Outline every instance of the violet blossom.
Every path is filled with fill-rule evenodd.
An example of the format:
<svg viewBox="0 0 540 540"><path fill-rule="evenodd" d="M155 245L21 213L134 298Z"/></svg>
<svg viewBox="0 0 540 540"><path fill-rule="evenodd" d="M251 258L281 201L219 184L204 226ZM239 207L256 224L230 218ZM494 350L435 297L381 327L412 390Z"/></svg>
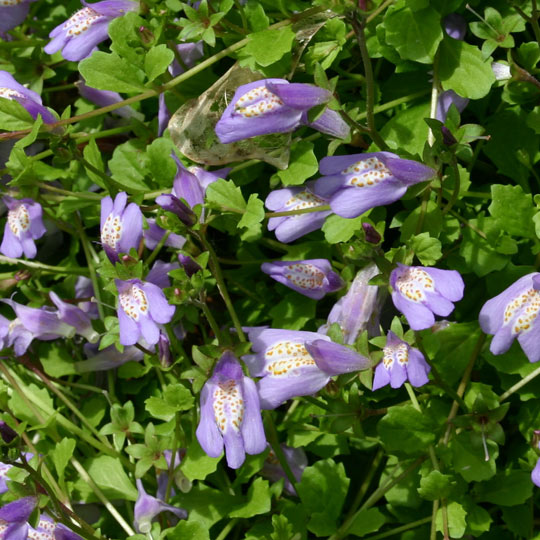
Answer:
<svg viewBox="0 0 540 540"><path fill-rule="evenodd" d="M37 253L37 249L34 240L41 238L46 232L42 218L42 208L40 204L28 198L16 199L6 196L2 198L8 209L8 213L2 242L0 246L0 252L9 257L18 258L23 254L30 259L35 257Z"/></svg>
<svg viewBox="0 0 540 540"><path fill-rule="evenodd" d="M490 345L490 351L496 355L502 354L508 350L516 337L529 362L536 362L540 360L540 349L539 345L540 329L538 314L540 313L540 273L535 272L522 277L498 295L485 303L480 312L479 317L480 326L485 333L494 335Z"/></svg>
<svg viewBox="0 0 540 540"><path fill-rule="evenodd" d="M9 540L23 540L27 538L29 530L29 526L28 521L38 502L36 497L28 496L16 500L5 505L0 508L0 530L2 535L2 539Z"/></svg>
<svg viewBox="0 0 540 540"><path fill-rule="evenodd" d="M342 331L344 343L349 345L354 343L361 332L367 330L370 338L379 334L379 316L383 295L378 286L368 285L371 278L375 277L379 272L378 267L373 262L359 271L352 282L348 292L335 303L328 316L327 322L318 331L326 333L332 324L338 323Z"/></svg>
<svg viewBox="0 0 540 540"><path fill-rule="evenodd" d="M152 218L147 218L148 228L143 231L145 244L147 248L151 250L155 249L167 231L156 224L156 220ZM170 232L169 233L164 244L164 246L180 249L184 246L186 240L183 236Z"/></svg>
<svg viewBox="0 0 540 540"><path fill-rule="evenodd" d="M419 387L429 382L428 375L431 369L421 352L396 336L391 330L387 335L387 341L383 351L383 360L376 366L372 390L376 390L388 384L393 388L400 388L407 379L412 386Z"/></svg>
<svg viewBox="0 0 540 540"><path fill-rule="evenodd" d="M127 198L126 192L121 192L116 195L114 202L109 195L101 200L101 215L100 224L102 245L110 261L114 264L119 258L119 253L129 253L131 248L138 249L142 235L142 212L135 203L130 203L126 208Z"/></svg>
<svg viewBox="0 0 540 540"><path fill-rule="evenodd" d="M296 491L287 476L274 451L271 448L260 472L261 475L275 482L284 479L284 489L291 495L297 495ZM304 470L308 464L307 456L302 448L294 448L284 444L280 444L281 449L296 481L300 482Z"/></svg>
<svg viewBox="0 0 540 540"><path fill-rule="evenodd" d="M428 180L435 175L435 171L429 167L418 162L399 158L396 154L388 152L375 152L342 156L332 156L323 158L319 165L320 172L323 176L316 181L314 187L314 192L317 196L328 200L332 211L345 218L355 218L375 207L387 205L400 199L406 192L408 187Z"/></svg>
<svg viewBox="0 0 540 540"><path fill-rule="evenodd" d="M273 409L289 399L295 397L315 394L327 384L332 376L370 368L369 360L344 346L331 342L329 337L315 332L298 331L255 327L247 330L254 354L241 357L247 365L252 376L261 378L257 384L262 409Z"/></svg>
<svg viewBox="0 0 540 540"><path fill-rule="evenodd" d="M88 314L91 319L95 319L99 318L99 313L97 305L92 299L94 296L94 290L92 280L85 276L79 276L75 284L75 297L78 299L85 299L84 301L80 301L77 303L78 307Z"/></svg>
<svg viewBox="0 0 540 540"><path fill-rule="evenodd" d="M456 13L450 13L444 17L443 22L443 27L446 34L450 37L454 39L462 41L464 39L467 29L467 23L466 19L462 16Z"/></svg>
<svg viewBox="0 0 540 540"><path fill-rule="evenodd" d="M212 375L204 385L201 392L201 404L200 421L196 431L197 438L203 450L211 457L219 457L224 447L228 466L235 469L241 466L245 459L245 454L257 454L263 452L266 447L266 440L261 415L258 393L254 382L243 374L241 366L232 352L226 351L221 357L215 367Z"/></svg>
<svg viewBox="0 0 540 540"><path fill-rule="evenodd" d="M144 489L141 479L136 479L136 483L138 491L138 498L135 504L134 511L134 525L136 532L146 534L150 532L152 527L151 523L154 517L163 512L168 511L174 514L180 519L186 519L188 514L184 509L172 506L155 497L148 495Z"/></svg>
<svg viewBox="0 0 540 540"><path fill-rule="evenodd" d="M192 487L192 483L179 468L182 460L186 453L186 449L181 449L176 452L172 466L173 476L175 485L179 488L182 493L188 493ZM164 450L163 455L167 463L167 470L160 473L157 479L157 483L156 498L164 500L167 489L170 466L171 468L172 452L169 450ZM175 490L171 487L171 496L175 496Z"/></svg>
<svg viewBox="0 0 540 540"><path fill-rule="evenodd" d="M50 291L49 295L52 302L54 303L58 310L58 319L75 328L76 333L84 337L91 343L97 342L99 338L99 334L93 329L90 318L85 311L76 306L63 301L59 298L57 294L52 291Z"/></svg>
<svg viewBox="0 0 540 540"><path fill-rule="evenodd" d="M190 277L200 270L202 270L201 266L190 256L179 253L178 255L178 259L181 265L185 271L187 276Z"/></svg>
<svg viewBox="0 0 540 540"><path fill-rule="evenodd" d="M408 266L398 263L398 267L391 272L390 279L390 284L393 290L392 299L395 306L406 318L410 327L414 330L421 330L431 327L435 322L435 315L446 317L454 310L454 303L463 298L464 283L458 271L450 270L444 270L428 267Z"/></svg>
<svg viewBox="0 0 540 540"><path fill-rule="evenodd" d="M158 324L165 324L171 321L175 311L175 306L170 305L161 289L156 285L136 279L124 281L117 279L115 281L118 292L118 304L117 313L120 330L120 344L125 345L134 345L142 336L149 345L156 345L159 340L159 329Z"/></svg>
<svg viewBox="0 0 540 540"><path fill-rule="evenodd" d="M274 212L290 211L321 207L327 207L329 201L313 193L314 182L307 182L304 186L284 188L272 191L265 200L265 207ZM281 242L287 243L295 240L306 234L321 228L325 220L332 212L328 210L323 210L303 214L270 218L268 222L268 229L275 232L276 238Z"/></svg>
<svg viewBox="0 0 540 540"><path fill-rule="evenodd" d="M6 32L14 28L23 22L27 16L30 8L30 3L37 0L3 0L0 4L0 32Z"/></svg>
<svg viewBox="0 0 540 540"><path fill-rule="evenodd" d="M308 259L310 260L290 261L275 261L261 264L261 270L280 283L312 299L318 300L324 297L327 293L336 291L343 287L344 283L340 276L331 269L331 263L326 259Z"/></svg>
<svg viewBox="0 0 540 540"><path fill-rule="evenodd" d="M469 102L469 98L464 98L460 96L452 90L448 90L440 93L437 98L436 119L444 123L446 119L451 106L454 105L460 113L465 109Z"/></svg>
<svg viewBox="0 0 540 540"><path fill-rule="evenodd" d="M87 359L75 362L74 368L77 373L83 373L108 370L117 368L122 365L130 361L139 362L143 360L144 354L140 349L134 346L130 346L124 347L124 352L119 352L117 348L113 345L109 346L98 352L97 346L90 344L85 344L84 349Z"/></svg>
<svg viewBox="0 0 540 540"><path fill-rule="evenodd" d="M63 23L54 28L48 36L53 39L44 47L44 51L50 55L62 49L62 56L68 61L79 61L90 56L100 43L108 38L108 25L114 19L124 15L129 11L134 11L138 9L138 3L127 0L106 0L89 5L85 0L81 0L84 8L78 11Z"/></svg>
<svg viewBox="0 0 540 540"><path fill-rule="evenodd" d="M56 118L47 108L42 105L41 97L35 92L26 88L15 80L11 74L6 71L0 70L0 97L16 101L23 106L32 117L37 120L38 115L41 115L43 122L48 124L56 122Z"/></svg>
<svg viewBox="0 0 540 540"><path fill-rule="evenodd" d="M230 143L255 136L289 132L304 124L335 137L346 138L350 131L348 126L337 112L327 108L318 119L310 123L308 119L308 111L312 108L329 102L332 98L331 91L310 84L290 83L283 79L263 79L238 87L231 101L216 124L215 131L221 143Z"/></svg>

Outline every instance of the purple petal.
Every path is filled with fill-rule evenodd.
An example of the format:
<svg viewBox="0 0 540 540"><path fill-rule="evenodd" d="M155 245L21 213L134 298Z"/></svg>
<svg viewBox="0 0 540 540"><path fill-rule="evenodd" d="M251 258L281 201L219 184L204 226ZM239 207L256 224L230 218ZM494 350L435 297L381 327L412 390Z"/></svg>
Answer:
<svg viewBox="0 0 540 540"><path fill-rule="evenodd" d="M372 391L378 390L380 388L390 383L390 374L388 370L387 370L382 362L380 362L375 369L375 373L372 385Z"/></svg>
<svg viewBox="0 0 540 540"><path fill-rule="evenodd" d="M449 300L453 302L457 302L463 298L464 288L464 282L459 272L452 270L443 270L431 267L423 267L423 270L429 274L434 279L436 291Z"/></svg>
<svg viewBox="0 0 540 540"><path fill-rule="evenodd" d="M28 14L29 8L29 2L23 2L15 5L0 7L0 32L6 32L14 28L23 22Z"/></svg>
<svg viewBox="0 0 540 540"><path fill-rule="evenodd" d="M117 310L117 315L119 323L120 343L125 346L134 345L139 340L141 332L140 333L140 328L136 321L135 321L125 313L123 309L119 306Z"/></svg>
<svg viewBox="0 0 540 540"><path fill-rule="evenodd" d="M539 459L536 464L532 472L531 473L531 478L532 482L537 486L540 487L540 459Z"/></svg>
<svg viewBox="0 0 540 540"><path fill-rule="evenodd" d="M371 366L370 360L345 346L330 341L318 339L312 342L306 342L305 347L316 363L317 367L329 375L333 376L367 369Z"/></svg>
<svg viewBox="0 0 540 540"><path fill-rule="evenodd" d="M292 83L286 84L273 82L269 78L266 82L266 88L271 92L279 97L284 103L288 107L299 110L306 111L315 106L323 104L327 102L332 98L332 94L327 90L321 88L314 85L301 83Z"/></svg>
<svg viewBox="0 0 540 540"><path fill-rule="evenodd" d="M68 40L62 50L62 55L66 60L73 61L80 61L90 56L95 49L97 45L108 38L108 20L103 20L92 24L85 32L80 35Z"/></svg>
<svg viewBox="0 0 540 540"><path fill-rule="evenodd" d="M414 330L420 330L430 328L436 322L433 313L427 307L422 304L413 302L406 299L398 292L394 291L392 294L392 299L395 306L405 316L410 327Z"/></svg>
<svg viewBox="0 0 540 540"><path fill-rule="evenodd" d="M168 272L179 268L181 266L177 263L166 263L162 261L158 260L154 264L152 268L149 272L146 277L146 281L155 285L160 289L163 289L171 286L169 277L168 276Z"/></svg>
<svg viewBox="0 0 540 540"><path fill-rule="evenodd" d="M216 458L220 456L223 451L223 440L216 423L212 402L214 389L215 385L208 380L201 390L201 405L200 420L196 432L197 439L201 447L208 456Z"/></svg>
<svg viewBox="0 0 540 540"><path fill-rule="evenodd" d="M537 319L532 324L530 330L520 332L517 339L530 362L536 362L540 360L540 349L539 345L540 341L540 320Z"/></svg>
<svg viewBox="0 0 540 540"><path fill-rule="evenodd" d="M9 523L18 522L26 522L37 505L37 497L28 496L9 503L0 508L0 519Z"/></svg>
<svg viewBox="0 0 540 540"><path fill-rule="evenodd" d="M112 213L113 209L113 202L111 196L106 196L101 201L100 224L100 229L102 229L108 216Z"/></svg>
<svg viewBox="0 0 540 540"><path fill-rule="evenodd" d="M454 105L460 113L465 109L469 102L469 99L460 96L452 90L448 90L440 93L437 100L436 119L444 123L446 120L451 105Z"/></svg>
<svg viewBox="0 0 540 540"><path fill-rule="evenodd" d="M401 387L407 379L407 373L406 368L396 361L395 360L390 371L390 386L395 389Z"/></svg>
<svg viewBox="0 0 540 540"><path fill-rule="evenodd" d="M437 293L432 293L426 290L425 295L425 299L424 303L434 314L445 317L449 315L454 309L454 304L445 298L441 295Z"/></svg>
<svg viewBox="0 0 540 540"><path fill-rule="evenodd" d="M421 163L411 160L389 157L383 157L381 160L397 179L409 186L431 179L437 173L433 169Z"/></svg>
<svg viewBox="0 0 540 540"><path fill-rule="evenodd" d="M138 206L134 203L130 203L124 211L121 219L122 223L122 232L121 237L118 243L117 248L120 253L128 253L131 248L138 249L142 235L142 213Z"/></svg>
<svg viewBox="0 0 540 540"><path fill-rule="evenodd" d="M160 331L156 323L149 317L145 316L141 316L139 320L139 327L143 337L149 345L156 345L159 340Z"/></svg>
<svg viewBox="0 0 540 540"><path fill-rule="evenodd" d="M307 112L304 116L306 117L302 119L304 124L321 132L337 138L346 139L350 133L350 128L346 122L344 121L339 113L328 108L313 122L308 122L307 119Z"/></svg>
<svg viewBox="0 0 540 540"><path fill-rule="evenodd" d="M198 204L204 204L204 191L196 175L180 167L174 181L174 192L178 198L183 198L192 207Z"/></svg>
<svg viewBox="0 0 540 540"><path fill-rule="evenodd" d="M266 447L266 439L261 414L259 398L255 384L250 378L244 376L243 383L243 392L245 407L243 421L241 427L241 432L243 437L245 452L249 454L257 454L264 451Z"/></svg>
<svg viewBox="0 0 540 540"><path fill-rule="evenodd" d="M227 464L230 468L236 469L240 467L245 460L245 452L243 440L241 433L234 430L229 427L225 432L223 436L223 441L224 441Z"/></svg>
<svg viewBox="0 0 540 540"><path fill-rule="evenodd" d="M409 358L407 368L407 373L410 383L415 387L421 386L429 382L428 374L431 369L425 360L424 355L418 350L413 348L409 348Z"/></svg>
<svg viewBox="0 0 540 540"><path fill-rule="evenodd" d="M0 252L6 256L13 258L20 258L23 252L23 248L22 244L18 238L14 234L11 230L7 221L4 230L4 234L0 248Z"/></svg>
<svg viewBox="0 0 540 540"><path fill-rule="evenodd" d="M321 228L327 216L331 215L331 211L322 211L297 216L287 217L275 227L275 233L276 237L280 242L287 243L291 242L309 233ZM269 230L272 230L273 220L283 218L271 218L268 223Z"/></svg>
<svg viewBox="0 0 540 540"><path fill-rule="evenodd" d="M454 39L459 40L463 40L465 36L467 27L467 23L466 19L462 16L456 13L450 13L444 17L443 22L443 26L445 31L447 35Z"/></svg>
<svg viewBox="0 0 540 540"><path fill-rule="evenodd" d="M384 162L384 158L395 158L400 159L398 155L388 152L375 152L371 153L364 153L339 156L329 156L322 159L319 164L319 171L323 176L341 174L343 170L358 162L372 158L376 158Z"/></svg>
<svg viewBox="0 0 540 540"><path fill-rule="evenodd" d="M165 324L171 321L174 315L175 310L175 306L169 304L164 294L160 288L151 283L145 283L142 288L148 298L150 314L153 320L158 323Z"/></svg>

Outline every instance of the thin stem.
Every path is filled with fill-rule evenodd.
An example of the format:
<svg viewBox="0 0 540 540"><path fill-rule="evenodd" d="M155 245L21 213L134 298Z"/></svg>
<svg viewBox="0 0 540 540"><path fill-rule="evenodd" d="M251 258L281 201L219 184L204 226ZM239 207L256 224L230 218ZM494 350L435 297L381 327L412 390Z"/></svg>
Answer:
<svg viewBox="0 0 540 540"><path fill-rule="evenodd" d="M198 304L203 312L215 336L218 341L218 343L222 343L222 338L220 329L211 311L205 301L201 300L202 301Z"/></svg>
<svg viewBox="0 0 540 540"><path fill-rule="evenodd" d="M359 22L355 12L350 19L354 31L357 39L363 63L366 82L366 110L367 122L369 130L369 135L381 150L387 149L387 145L379 134L376 128L374 116L374 104L375 100L374 85L374 79L371 61L366 45L364 29L364 23Z"/></svg>
<svg viewBox="0 0 540 540"><path fill-rule="evenodd" d="M87 268L77 267L73 267L53 266L38 262L12 258L0 254L0 264L6 264L21 265L29 268L47 271L61 274L65 274L88 275L89 272Z"/></svg>
<svg viewBox="0 0 540 540"><path fill-rule="evenodd" d="M429 523L432 519L431 517L426 517L399 527L398 527L386 532L365 538L365 540L382 540L389 537L397 535L408 530L410 530L425 524Z"/></svg>
<svg viewBox="0 0 540 540"><path fill-rule="evenodd" d="M230 298L223 276L217 255L211 244L207 240L203 233L197 236L197 237L208 252L210 256L209 263L214 277L217 283L218 289L230 315L237 333L238 337L241 342L245 342L246 338L242 328L242 326Z"/></svg>
<svg viewBox="0 0 540 540"><path fill-rule="evenodd" d="M520 389L531 381L540 374L540 367L537 367L535 370L515 384L509 389L505 392L499 397L499 403L505 400Z"/></svg>
<svg viewBox="0 0 540 540"><path fill-rule="evenodd" d="M167 503L171 493L174 478L175 470L176 455L178 447L180 435L180 413L176 411L175 418L175 427L172 445L171 450L171 458L168 469L168 474L164 502Z"/></svg>
<svg viewBox="0 0 540 540"><path fill-rule="evenodd" d="M458 198L460 190L460 178L459 169L455 157L453 157L451 163L452 170L454 178L454 185L453 190L451 196L446 205L442 210L443 215L447 213L452 209L456 202Z"/></svg>
<svg viewBox="0 0 540 540"><path fill-rule="evenodd" d="M153 263L160 251L162 249L171 233L171 231L166 231L166 232L162 237L148 258L147 257L146 263L149 268L152 263Z"/></svg>
<svg viewBox="0 0 540 540"><path fill-rule="evenodd" d="M482 238L486 240L487 240L487 237L485 233L473 225L469 223L467 219L463 217L458 213L453 210L448 211L451 215L455 217L466 226L470 228L472 230Z"/></svg>
<svg viewBox="0 0 540 540"><path fill-rule="evenodd" d="M48 184L44 182L38 182L37 186L41 188L52 192L61 194L67 197L73 197L83 199L91 200L97 202L101 201L102 197L98 194L89 192L74 192L62 189Z"/></svg>
<svg viewBox="0 0 540 540"><path fill-rule="evenodd" d="M430 118L434 119L436 116L438 96L439 83L437 71L438 71L439 55L438 50L434 57L433 66L432 87L431 91L430 114ZM433 146L435 138L432 130L430 126L428 133L428 145Z"/></svg>
<svg viewBox="0 0 540 540"><path fill-rule="evenodd" d="M234 518L229 521L216 538L216 540L224 540L236 525L239 519L240 518Z"/></svg>
<svg viewBox="0 0 540 540"><path fill-rule="evenodd" d="M366 19L366 23L369 23L374 19L383 11L395 1L396 0L385 0L382 4L375 9Z"/></svg>

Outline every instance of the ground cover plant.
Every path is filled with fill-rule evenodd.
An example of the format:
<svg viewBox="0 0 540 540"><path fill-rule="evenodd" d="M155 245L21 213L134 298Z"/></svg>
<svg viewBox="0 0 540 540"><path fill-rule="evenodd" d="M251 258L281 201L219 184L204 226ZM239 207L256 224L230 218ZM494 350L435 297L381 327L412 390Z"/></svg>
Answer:
<svg viewBox="0 0 540 540"><path fill-rule="evenodd" d="M0 251L0 436L0 537L4 539L229 539L388 538L537 538L537 488L540 484L540 272L540 178L537 164L540 159L540 12L536 0L493 1L431 0L200 0L104 0L98 2L0 1L0 160L3 209Z"/></svg>

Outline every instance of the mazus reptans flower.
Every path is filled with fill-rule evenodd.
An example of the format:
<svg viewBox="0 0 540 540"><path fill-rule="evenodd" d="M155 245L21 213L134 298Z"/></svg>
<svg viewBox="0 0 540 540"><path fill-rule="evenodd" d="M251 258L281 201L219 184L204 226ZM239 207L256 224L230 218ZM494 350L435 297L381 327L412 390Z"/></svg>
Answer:
<svg viewBox="0 0 540 540"><path fill-rule="evenodd" d="M314 122L309 122L307 113L313 107L327 103L332 98L332 94L327 90L314 85L301 83L290 83L283 79L264 79L240 86L236 91L233 98L223 113L215 128L216 133L221 143L229 143L256 136L277 133L284 133L292 131L301 125L307 125L322 132L336 137L345 138L349 133L349 128L337 112L327 108Z"/></svg>
<svg viewBox="0 0 540 540"><path fill-rule="evenodd" d="M31 2L35 2L37 0L0 0L0 32L6 32L22 23L28 14Z"/></svg>
<svg viewBox="0 0 540 540"><path fill-rule="evenodd" d="M396 154L388 152L375 152L373 153L355 154L347 156L330 156L322 159L319 166L320 173L324 175L315 182L313 192L319 197L328 200L332 211L345 218L354 218L359 216L372 208L389 204L399 200L406 192L409 186L428 180L435 175L435 171L429 167L418 162L399 158Z"/></svg>
<svg viewBox="0 0 540 540"><path fill-rule="evenodd" d="M257 454L263 452L266 447L266 440L262 421L258 394L254 382L243 374L241 366L232 352L226 351L219 360L210 379L205 384L201 392L201 405L200 422L196 431L197 438L204 451L211 457L219 457L224 447L228 466L232 468L239 468L245 460L245 454Z"/></svg>
<svg viewBox="0 0 540 540"><path fill-rule="evenodd" d="M489 351L496 355L505 353L516 338L530 361L535 362L540 361L540 320L538 316L540 312L540 273L535 272L522 277L505 290L495 297L487 301L481 309L479 317L480 326L485 333L494 335Z"/></svg>
<svg viewBox="0 0 540 540"><path fill-rule="evenodd" d="M337 291L344 286L344 282L336 272L332 271L330 262L326 259L308 259L310 260L290 261L275 261L261 264L261 270L277 281L290 288L310 298L317 300L323 298L326 293Z"/></svg>
<svg viewBox="0 0 540 540"><path fill-rule="evenodd" d="M0 252L9 257L17 258L24 254L28 258L35 258L37 250L34 240L41 238L45 234L46 230L43 224L42 215L42 208L40 204L30 199L26 198L17 200L7 196L2 198L8 209L7 221L5 226L3 239L0 248Z"/></svg>
<svg viewBox="0 0 540 540"><path fill-rule="evenodd" d="M453 303L463 299L464 283L459 272L452 270L444 270L428 267L408 266L398 263L398 267L391 272L390 283L393 290L392 299L395 306L406 318L410 327L414 330L421 330L431 327L435 322L435 315L447 317L454 309Z"/></svg>

